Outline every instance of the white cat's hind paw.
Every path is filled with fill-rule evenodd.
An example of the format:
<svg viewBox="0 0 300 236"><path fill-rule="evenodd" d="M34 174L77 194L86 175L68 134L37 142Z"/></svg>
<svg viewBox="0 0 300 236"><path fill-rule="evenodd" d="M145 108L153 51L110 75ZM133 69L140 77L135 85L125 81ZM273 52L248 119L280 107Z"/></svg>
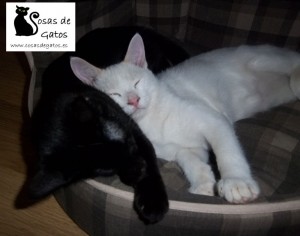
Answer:
<svg viewBox="0 0 300 236"><path fill-rule="evenodd" d="M191 186L189 189L189 192L195 194L211 196L214 196L215 194L215 182L208 182L206 183L205 183L195 187Z"/></svg>
<svg viewBox="0 0 300 236"><path fill-rule="evenodd" d="M248 179L238 178L225 178L227 179L222 179L219 181L217 186L218 192L220 196L225 198L228 202L235 203L245 203L251 201L252 201L258 197L260 191L258 186L256 182L252 179L246 178Z"/></svg>

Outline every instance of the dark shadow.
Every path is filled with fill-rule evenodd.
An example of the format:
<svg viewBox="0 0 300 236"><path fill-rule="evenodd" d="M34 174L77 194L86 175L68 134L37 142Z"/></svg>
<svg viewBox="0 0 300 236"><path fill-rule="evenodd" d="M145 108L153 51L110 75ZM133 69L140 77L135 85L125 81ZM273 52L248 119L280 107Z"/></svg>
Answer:
<svg viewBox="0 0 300 236"><path fill-rule="evenodd" d="M34 148L31 135L31 122L28 107L28 99L30 83L31 76L31 72L25 53L16 53L16 56L21 67L26 77L26 81L23 90L21 109L22 120L22 124L20 132L20 136L21 151L22 157L26 167L25 179L23 185L20 190L15 199L15 208L20 209L28 207L34 204L36 202L29 198L28 192L28 188L30 181L29 181L33 176L35 172L35 167L38 159L36 154Z"/></svg>

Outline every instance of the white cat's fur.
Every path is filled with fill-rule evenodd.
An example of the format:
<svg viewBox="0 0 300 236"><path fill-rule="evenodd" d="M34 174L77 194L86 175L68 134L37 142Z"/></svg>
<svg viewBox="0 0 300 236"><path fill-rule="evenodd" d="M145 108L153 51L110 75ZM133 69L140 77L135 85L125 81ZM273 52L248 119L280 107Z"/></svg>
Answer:
<svg viewBox="0 0 300 236"><path fill-rule="evenodd" d="M158 75L158 80L147 68L144 50L143 41L139 35L135 35L131 41L124 61L119 64L111 66L105 69L99 69L79 58L71 58L71 66L76 76L84 82L110 95L124 110L127 114L131 115L154 145L157 156L166 160L178 162L190 183L190 193L213 195L215 185L219 194L230 202L237 203L243 203L255 199L259 194L260 190L252 175L242 149L234 132L233 123L238 120L248 117L259 111L263 111L280 104L295 100L300 96L300 57L298 53L270 46L243 46L235 48L220 49L194 57ZM213 173L208 163L208 152L211 148L215 154L221 178L217 184Z"/></svg>

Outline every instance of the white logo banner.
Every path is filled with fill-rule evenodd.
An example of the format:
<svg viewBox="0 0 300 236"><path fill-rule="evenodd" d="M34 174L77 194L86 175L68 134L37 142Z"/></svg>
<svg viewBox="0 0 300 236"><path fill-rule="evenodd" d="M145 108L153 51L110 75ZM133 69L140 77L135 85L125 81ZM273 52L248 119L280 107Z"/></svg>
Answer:
<svg viewBox="0 0 300 236"><path fill-rule="evenodd" d="M46 2L39 3L33 2L10 2L6 4L6 51L75 51L76 34L75 29L76 29L75 14L75 3L55 2L50 3Z"/></svg>

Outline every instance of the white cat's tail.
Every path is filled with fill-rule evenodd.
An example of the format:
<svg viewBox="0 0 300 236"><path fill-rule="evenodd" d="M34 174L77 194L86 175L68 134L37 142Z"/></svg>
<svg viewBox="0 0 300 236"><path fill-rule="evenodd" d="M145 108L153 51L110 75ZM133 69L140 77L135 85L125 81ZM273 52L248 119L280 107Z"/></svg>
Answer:
<svg viewBox="0 0 300 236"><path fill-rule="evenodd" d="M291 89L296 97L300 100L300 64L292 73L290 81L290 85Z"/></svg>

